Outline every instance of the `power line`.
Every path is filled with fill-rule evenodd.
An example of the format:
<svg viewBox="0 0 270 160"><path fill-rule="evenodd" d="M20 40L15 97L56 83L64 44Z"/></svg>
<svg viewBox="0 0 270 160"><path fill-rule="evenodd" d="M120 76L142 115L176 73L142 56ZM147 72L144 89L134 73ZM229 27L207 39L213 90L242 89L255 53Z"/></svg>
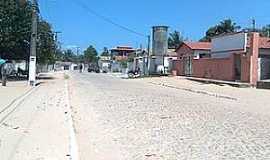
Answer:
<svg viewBox="0 0 270 160"><path fill-rule="evenodd" d="M71 0L71 2L75 3L87 11L88 13L97 17L104 21L124 30L137 35L137 36L146 37L147 37L146 35L133 30L123 25L119 24L115 22L109 18L99 14L95 11L90 8L82 2L79 0L73 1L75 0Z"/></svg>

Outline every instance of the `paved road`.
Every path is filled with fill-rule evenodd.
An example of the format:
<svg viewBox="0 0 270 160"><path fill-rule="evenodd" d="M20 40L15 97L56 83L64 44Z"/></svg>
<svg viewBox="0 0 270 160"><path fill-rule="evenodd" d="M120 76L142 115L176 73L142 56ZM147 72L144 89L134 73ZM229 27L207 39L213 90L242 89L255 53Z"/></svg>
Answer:
<svg viewBox="0 0 270 160"><path fill-rule="evenodd" d="M259 160L270 159L270 112L252 112L258 108L262 108L261 103L254 105L259 98L254 95L254 100L244 101L242 95L236 100L224 98L219 98L199 92L197 93L183 89L184 85L179 89L161 85L159 79L130 80L118 78L108 74L70 73L70 80L64 79L64 74L56 74L57 79L47 81L31 93L32 94L20 103L14 103L19 107L14 106L0 113L0 160L79 160L87 160L91 159L98 160L185 160L196 159L200 160L235 159ZM263 109L268 109L266 100ZM244 91L238 93L249 93ZM170 85L175 82L170 81ZM71 122L71 112L73 120ZM246 102L250 102L249 106Z"/></svg>
<svg viewBox="0 0 270 160"><path fill-rule="evenodd" d="M255 114L241 109L242 105L240 101L225 99L177 89L169 88L144 81L130 80L126 80L103 74L73 73L69 83L69 88L71 104L74 113L73 115L79 150L80 159L85 160L91 159L100 160L139 160L143 159L156 160L163 160L196 159L200 160L235 159L259 160L270 159L270 116L263 114Z"/></svg>

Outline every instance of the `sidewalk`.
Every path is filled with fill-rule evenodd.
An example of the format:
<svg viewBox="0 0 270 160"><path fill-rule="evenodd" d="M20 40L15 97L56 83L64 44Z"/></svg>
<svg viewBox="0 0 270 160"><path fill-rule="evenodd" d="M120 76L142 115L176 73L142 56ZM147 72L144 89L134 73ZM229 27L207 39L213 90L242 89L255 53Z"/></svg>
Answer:
<svg viewBox="0 0 270 160"><path fill-rule="evenodd" d="M209 79L203 78L189 77L179 76L179 78L184 79L195 81L205 83L210 83L220 85L231 85L229 86L244 88L251 87L251 85L247 83L239 82L226 81L222 80Z"/></svg>
<svg viewBox="0 0 270 160"><path fill-rule="evenodd" d="M5 87L3 87L0 81L0 109L8 105L17 98L19 97L31 89L32 88L28 86L27 81L8 81L7 84L7 86ZM38 82L42 82L45 80L51 79L53 78L55 73L40 73L37 78L39 79ZM58 75L60 73L59 71ZM43 80L40 80L41 79Z"/></svg>
<svg viewBox="0 0 270 160"><path fill-rule="evenodd" d="M0 82L0 109L10 104L11 102L25 93L29 90L32 89L27 85L27 81L20 81L16 82L7 82L7 86L5 87L2 86Z"/></svg>
<svg viewBox="0 0 270 160"><path fill-rule="evenodd" d="M69 142L70 144L69 129L70 112L68 109L68 99L67 88L64 82L64 75L56 73L54 75L55 79L46 80L42 80L43 82L25 99L17 105L11 107L10 111L4 112L0 114L0 119L4 119L0 125L0 159L15 160L26 160L30 159L41 160L46 159L51 160L70 159L70 151ZM26 86L26 83L20 82L9 83L7 88L0 87L1 99L1 106L8 103L21 94L31 88Z"/></svg>
<svg viewBox="0 0 270 160"><path fill-rule="evenodd" d="M206 94L210 96L215 96L219 99L221 98L225 98L228 100L232 100L237 102L240 104L245 106L244 109L249 112L266 114L270 115L270 107L269 103L270 91L268 90L263 89L247 88L239 88L224 84L213 84L203 83L185 79L186 78L180 77L155 77L157 78L153 78L137 79L133 81L140 81L152 84L153 85L162 86L164 87L178 89L184 91L188 93L202 94ZM256 106L258 107L253 107Z"/></svg>

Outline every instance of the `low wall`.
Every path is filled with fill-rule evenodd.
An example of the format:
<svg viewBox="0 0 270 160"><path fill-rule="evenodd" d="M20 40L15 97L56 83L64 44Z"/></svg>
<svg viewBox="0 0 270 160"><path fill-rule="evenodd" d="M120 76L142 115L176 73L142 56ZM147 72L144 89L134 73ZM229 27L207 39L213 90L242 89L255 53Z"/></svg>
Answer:
<svg viewBox="0 0 270 160"><path fill-rule="evenodd" d="M193 59L192 62L192 77L205 78L220 80L235 81L235 67L234 56L233 54L228 58L207 58L197 59L199 60ZM247 56L241 55L241 82L250 82L250 64L249 57ZM179 76L185 76L185 64L183 60L179 60L174 60L173 63L173 71Z"/></svg>
<svg viewBox="0 0 270 160"><path fill-rule="evenodd" d="M241 58L241 81L244 82L250 82L250 66L249 57L245 56L242 55Z"/></svg>
<svg viewBox="0 0 270 160"><path fill-rule="evenodd" d="M222 80L226 80L230 81L234 80L234 61L233 57L229 57L231 58L223 58L213 59L215 58L203 59L193 60L192 63L193 72L192 76L196 77L213 79Z"/></svg>
<svg viewBox="0 0 270 160"><path fill-rule="evenodd" d="M183 76L184 74L184 64L183 60L173 60L172 64L172 68L173 72L176 72L174 73L178 76Z"/></svg>

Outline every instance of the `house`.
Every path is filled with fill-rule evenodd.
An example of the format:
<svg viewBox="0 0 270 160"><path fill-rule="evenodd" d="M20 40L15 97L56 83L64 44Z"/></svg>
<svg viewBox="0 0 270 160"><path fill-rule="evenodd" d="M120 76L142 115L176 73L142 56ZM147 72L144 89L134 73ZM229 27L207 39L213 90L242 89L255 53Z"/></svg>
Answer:
<svg viewBox="0 0 270 160"><path fill-rule="evenodd" d="M141 75L147 75L148 73L149 68L148 59L149 61L148 52L145 50L138 50L138 51L136 55L138 56L134 57L133 67L132 69L133 71L138 70L141 72ZM162 67L164 67L164 70L166 74L171 73L173 65L173 60L177 60L177 54L174 50L176 49L168 49L167 53L162 57L163 59L163 63ZM157 66L157 70L163 70L163 68L158 68ZM152 58L154 58L153 55Z"/></svg>
<svg viewBox="0 0 270 160"><path fill-rule="evenodd" d="M118 46L115 48L110 49L112 57L114 58L112 59L118 61L127 60L129 55L133 53L135 53L136 49L133 48L128 46Z"/></svg>
<svg viewBox="0 0 270 160"><path fill-rule="evenodd" d="M191 58L196 59L210 57L211 47L211 43L209 42L184 42L179 45L179 46L176 50L177 55L179 59L186 57L193 57Z"/></svg>
<svg viewBox="0 0 270 160"><path fill-rule="evenodd" d="M56 61L54 67L56 71L69 70L73 71L71 70L77 70L78 69L78 65L72 62L68 62Z"/></svg>
<svg viewBox="0 0 270 160"><path fill-rule="evenodd" d="M270 38L260 37L259 33L254 32L250 33L241 32L239 33L229 34L218 36L213 38L210 45L206 48L207 44L200 44L199 41L195 47L189 44L184 44L179 47L177 51L178 55L178 59L174 61L173 68L177 75L193 76L194 77L214 79L220 80L235 81L245 82L249 83L254 86L256 86L258 82L270 79ZM205 48L205 51L207 51L207 57L202 52L198 54L193 54L196 53L189 50L193 49L200 49ZM211 47L209 56L209 46ZM202 48L197 48L199 46Z"/></svg>
<svg viewBox="0 0 270 160"><path fill-rule="evenodd" d="M176 60L177 60L178 56L177 52L174 51L174 49L168 49L168 51L164 56L164 69L166 74L171 73L173 68L173 61Z"/></svg>
<svg viewBox="0 0 270 160"><path fill-rule="evenodd" d="M182 42L176 50L177 58L179 60L183 60L185 63L185 67L181 68L179 67L174 69L178 70L178 73L182 75L192 75L192 61L196 59L204 58L208 58L211 57L211 43L209 42Z"/></svg>
<svg viewBox="0 0 270 160"><path fill-rule="evenodd" d="M111 56L100 56L99 59L98 63L99 67L102 71L103 72L109 72L111 67Z"/></svg>

